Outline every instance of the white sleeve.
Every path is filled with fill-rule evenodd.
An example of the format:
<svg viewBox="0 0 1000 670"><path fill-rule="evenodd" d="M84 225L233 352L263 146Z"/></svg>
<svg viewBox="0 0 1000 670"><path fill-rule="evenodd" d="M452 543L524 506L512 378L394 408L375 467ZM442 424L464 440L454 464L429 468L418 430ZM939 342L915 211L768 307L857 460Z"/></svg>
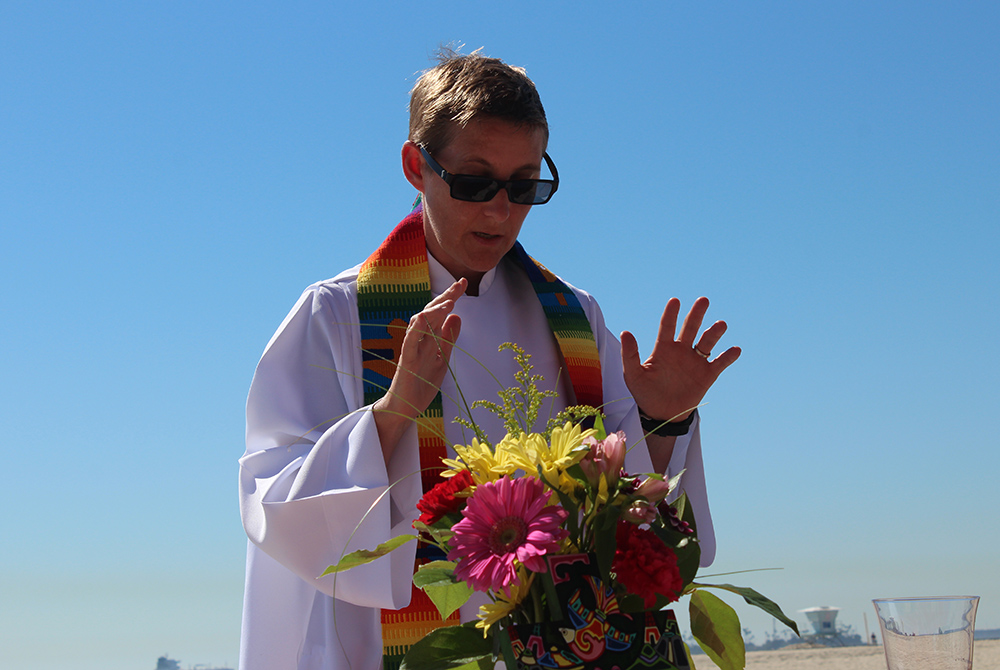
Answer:
<svg viewBox="0 0 1000 670"><path fill-rule="evenodd" d="M410 512L419 497L419 477L407 477L387 494L390 483L418 470L415 427L410 429L386 469L371 409L362 405L360 337L353 283L335 281L309 287L293 308L267 346L255 373L247 403L247 449L240 461L240 495L242 520L250 541L291 572L324 593L360 606L398 608L408 603L415 542L385 557L337 577L318 576L346 552L373 548L396 534L412 533Z"/></svg>
<svg viewBox="0 0 1000 670"><path fill-rule="evenodd" d="M628 390L623 377L620 341L606 328L602 312L596 301L587 293L574 289L589 318L597 343L602 364L602 375L607 429L611 431L624 430L627 440L643 435L637 407ZM715 559L716 544L707 491L700 438L700 418L696 416L687 434L676 439L672 456L665 476L670 477L684 470L679 489L686 493L693 508L701 552L700 565L707 568ZM648 449L637 448L629 451L626 458L626 471L633 474L653 471Z"/></svg>

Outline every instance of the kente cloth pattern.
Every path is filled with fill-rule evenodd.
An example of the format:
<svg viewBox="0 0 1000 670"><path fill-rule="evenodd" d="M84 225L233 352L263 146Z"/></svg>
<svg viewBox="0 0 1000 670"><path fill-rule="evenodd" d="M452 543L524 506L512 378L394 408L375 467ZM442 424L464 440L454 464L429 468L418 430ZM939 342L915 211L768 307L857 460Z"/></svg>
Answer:
<svg viewBox="0 0 1000 670"><path fill-rule="evenodd" d="M432 300L422 209L417 209L403 220L361 267L357 281L357 290L362 350L364 403L370 406L387 392L400 356L404 335L410 318L421 311ZM557 277L529 256L518 242L509 253L525 269L538 297L561 352L577 403L599 407L603 401L601 370L599 354L589 321L575 294ZM412 585L411 604L400 610L382 610L384 670L396 670L408 648L434 629L459 623L457 611L446 622L423 591ZM447 455L441 396L439 392L431 405L417 419L422 488L426 494L440 479L440 462Z"/></svg>

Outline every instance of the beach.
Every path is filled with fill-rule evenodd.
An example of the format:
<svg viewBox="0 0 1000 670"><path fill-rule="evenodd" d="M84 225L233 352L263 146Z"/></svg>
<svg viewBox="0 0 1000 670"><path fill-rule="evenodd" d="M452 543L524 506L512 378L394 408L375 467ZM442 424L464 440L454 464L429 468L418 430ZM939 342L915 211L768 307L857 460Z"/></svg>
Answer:
<svg viewBox="0 0 1000 670"><path fill-rule="evenodd" d="M747 653L747 670L886 670L885 657L881 646L856 646L847 647L786 648L770 651L756 651ZM973 666L974 670L1000 670L1000 640L979 640L975 642ZM707 657L699 655L693 658L699 670L716 667Z"/></svg>

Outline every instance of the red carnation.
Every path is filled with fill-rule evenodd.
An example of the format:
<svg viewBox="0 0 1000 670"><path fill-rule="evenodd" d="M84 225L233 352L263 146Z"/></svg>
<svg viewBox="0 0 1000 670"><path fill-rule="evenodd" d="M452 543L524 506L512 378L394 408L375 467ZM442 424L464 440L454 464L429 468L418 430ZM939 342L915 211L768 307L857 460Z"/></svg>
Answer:
<svg viewBox="0 0 1000 670"><path fill-rule="evenodd" d="M627 521L619 521L616 533L617 546L612 567L619 582L632 594L641 595L647 608L655 606L657 595L662 595L672 602L678 599L683 588L683 584L677 564L676 554L653 533Z"/></svg>
<svg viewBox="0 0 1000 670"><path fill-rule="evenodd" d="M466 490L473 482L471 475L467 470L461 470L457 474L438 483L417 502L417 509L422 512L419 521L430 525L450 513L458 511L464 499L456 497L456 494Z"/></svg>

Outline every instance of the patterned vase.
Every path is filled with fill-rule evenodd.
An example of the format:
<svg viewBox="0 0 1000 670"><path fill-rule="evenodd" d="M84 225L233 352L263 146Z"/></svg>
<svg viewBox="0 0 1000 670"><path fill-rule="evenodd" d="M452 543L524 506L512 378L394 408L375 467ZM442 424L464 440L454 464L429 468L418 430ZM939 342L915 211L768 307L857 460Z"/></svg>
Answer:
<svg viewBox="0 0 1000 670"><path fill-rule="evenodd" d="M613 589L602 584L596 558L593 554L556 555L548 558L550 582L546 590L549 598L560 604L557 618L553 610L553 620L545 623L513 625L505 629L507 639L500 642L507 670L690 670L690 665L674 613L668 610L625 613L620 611Z"/></svg>

